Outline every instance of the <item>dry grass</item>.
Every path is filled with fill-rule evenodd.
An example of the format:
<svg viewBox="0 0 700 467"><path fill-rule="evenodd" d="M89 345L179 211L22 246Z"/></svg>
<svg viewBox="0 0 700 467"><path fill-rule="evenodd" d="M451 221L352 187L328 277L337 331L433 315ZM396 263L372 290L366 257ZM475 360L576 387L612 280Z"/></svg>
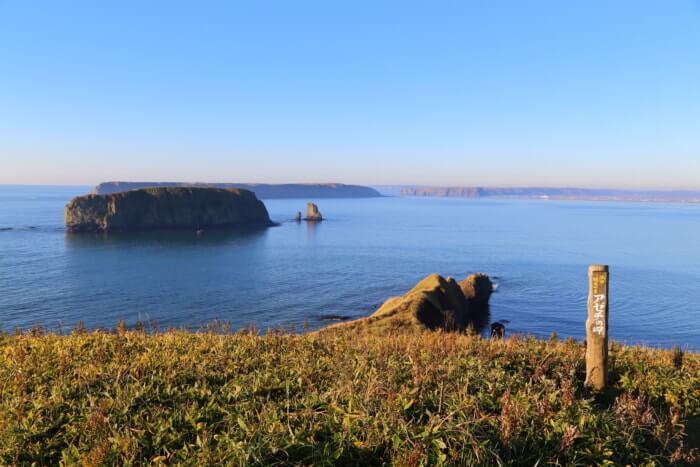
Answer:
<svg viewBox="0 0 700 467"><path fill-rule="evenodd" d="M465 335L408 331L381 338L342 330L309 336L272 333L261 336L250 333L224 334L220 329L197 333L179 331L151 334L120 329L116 333L79 331L69 336L35 333L0 337L0 464L58 464L111 465L115 464L344 465L494 465L689 464L697 460L697 453L688 447L684 429L687 421L700 418L700 355L613 345L611 353L612 388L607 394L593 395L583 387L584 350L579 343L512 338L498 342Z"/></svg>

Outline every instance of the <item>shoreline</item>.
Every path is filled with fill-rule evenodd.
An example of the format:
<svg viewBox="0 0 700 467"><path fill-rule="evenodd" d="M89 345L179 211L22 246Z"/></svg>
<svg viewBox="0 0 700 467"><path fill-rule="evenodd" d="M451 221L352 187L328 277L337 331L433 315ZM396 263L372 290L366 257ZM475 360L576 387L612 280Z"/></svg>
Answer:
<svg viewBox="0 0 700 467"><path fill-rule="evenodd" d="M87 326L80 320L71 326L60 323L54 326L35 325L29 327L8 329L0 328L0 338L27 336L41 337L46 336L61 338L84 334L103 334L107 336L114 336L126 332L144 333L147 337L167 333L182 333L196 335L206 335L235 336L241 334L249 334L261 337L268 335L283 335L299 337L314 337L336 332L343 333L357 333L357 325L368 321L372 314L361 317L338 320L320 319L321 325L313 327L308 323L272 326L261 328L254 322L241 326L235 326L230 322L216 319L209 322L195 325L164 326L156 320L136 321L130 324L121 321L113 326ZM612 335L609 339L609 348L627 348L647 351L674 352L679 351L685 354L700 355L700 348L693 347L688 344L650 344L617 339ZM555 330L548 335L525 332L508 332L504 339L509 340L548 342L550 341L567 342L585 347L586 343L585 336L560 335ZM414 332L428 334L444 334L474 338L487 342L500 340L489 337L486 330L480 333L472 333L423 329L418 329ZM393 337L391 333L380 332L374 333L358 333L375 336L380 339Z"/></svg>

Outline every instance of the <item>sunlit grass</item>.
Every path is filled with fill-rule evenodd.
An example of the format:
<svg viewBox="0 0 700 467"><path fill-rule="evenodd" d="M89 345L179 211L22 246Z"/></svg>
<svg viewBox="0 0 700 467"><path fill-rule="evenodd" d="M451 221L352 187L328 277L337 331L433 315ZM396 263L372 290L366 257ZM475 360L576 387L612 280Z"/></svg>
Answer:
<svg viewBox="0 0 700 467"><path fill-rule="evenodd" d="M483 340L477 337L431 332L399 332L383 338L340 330L311 336L274 333L259 336L249 332L226 334L217 329L198 333L175 331L151 334L120 329L113 333L79 331L67 337L39 332L0 336L0 464L68 464L107 465L135 463L261 465L278 464L393 465L478 464L560 465L690 463L696 458L684 434L685 423L700 416L700 358L697 354L616 346L611 351L611 391L596 396L584 389L584 349L578 342L513 338L502 341Z"/></svg>

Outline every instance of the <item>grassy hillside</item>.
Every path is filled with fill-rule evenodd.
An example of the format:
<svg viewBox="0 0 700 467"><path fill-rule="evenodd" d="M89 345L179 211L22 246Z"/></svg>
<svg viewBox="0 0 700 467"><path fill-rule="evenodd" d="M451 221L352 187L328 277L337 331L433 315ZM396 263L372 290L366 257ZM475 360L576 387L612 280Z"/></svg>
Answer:
<svg viewBox="0 0 700 467"><path fill-rule="evenodd" d="M150 335L135 331L76 333L70 336L26 335L0 337L0 464L104 464L153 463L199 465L314 464L356 465L496 464L550 465L693 463L697 458L685 433L689 419L693 433L700 413L700 355L614 346L611 355L613 389L596 397L583 388L584 348L576 342L511 338L501 342L438 332L403 332L382 338L340 330L310 336L171 332Z"/></svg>

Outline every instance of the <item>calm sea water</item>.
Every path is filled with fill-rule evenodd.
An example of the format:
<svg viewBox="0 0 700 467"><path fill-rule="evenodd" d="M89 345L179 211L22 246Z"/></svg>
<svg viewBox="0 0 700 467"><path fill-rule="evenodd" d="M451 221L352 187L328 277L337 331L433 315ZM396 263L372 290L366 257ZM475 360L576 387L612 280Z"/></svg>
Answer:
<svg viewBox="0 0 700 467"><path fill-rule="evenodd" d="M428 273L436 272L460 279L478 270L492 275L499 286L491 302L494 320L509 320L507 331L546 336L555 331L561 336L584 337L588 264L601 262L611 265L610 333L616 340L658 346L679 346L700 350L700 206L686 205L543 201L392 198L319 200L319 207L328 220L318 225L288 222L296 211L304 209L306 200L266 200L270 215L282 225L259 232L237 233L211 230L198 240L193 232L157 232L103 235L65 233L62 221L63 206L72 196L88 192L88 187L28 187L0 186L0 327L6 331L38 325L68 329L81 319L89 327L112 327L118 322L157 321L160 326L201 326L217 318L239 327L253 324L260 328L295 325L299 331L305 322L313 328L326 324L319 317L330 314L359 317L368 315L390 296L402 294Z"/></svg>

